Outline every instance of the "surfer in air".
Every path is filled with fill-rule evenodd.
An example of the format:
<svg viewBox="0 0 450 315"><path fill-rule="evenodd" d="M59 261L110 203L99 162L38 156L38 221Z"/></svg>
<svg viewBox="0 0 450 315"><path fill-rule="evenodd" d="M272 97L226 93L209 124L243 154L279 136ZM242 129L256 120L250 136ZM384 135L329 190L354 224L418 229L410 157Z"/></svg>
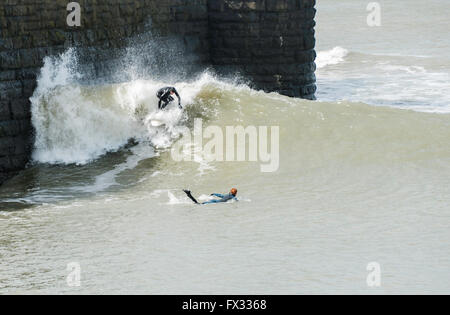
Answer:
<svg viewBox="0 0 450 315"><path fill-rule="evenodd" d="M159 100L158 107L158 109L163 110L165 109L170 102L174 101L174 96L175 94L178 99L178 105L180 109L182 109L180 96L177 91L174 87L164 87L157 92L157 96Z"/></svg>
<svg viewBox="0 0 450 315"><path fill-rule="evenodd" d="M219 194L214 194L210 195L219 198L220 199L216 199L212 200L202 203L200 203L192 196L191 191L187 190L183 190L189 198L196 204L203 204L201 205L220 203L225 203L232 200L238 201L237 197L237 189L233 188L234 189L231 189L230 193L225 195Z"/></svg>

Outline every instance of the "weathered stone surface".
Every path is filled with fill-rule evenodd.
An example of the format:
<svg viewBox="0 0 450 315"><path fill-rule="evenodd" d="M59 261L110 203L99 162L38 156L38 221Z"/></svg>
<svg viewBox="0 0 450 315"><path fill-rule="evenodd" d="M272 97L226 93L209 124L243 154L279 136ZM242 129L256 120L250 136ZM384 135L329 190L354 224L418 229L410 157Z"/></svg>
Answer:
<svg viewBox="0 0 450 315"><path fill-rule="evenodd" d="M0 157L10 156L14 154L16 148L16 144L13 137L2 137L4 138L0 138Z"/></svg>
<svg viewBox="0 0 450 315"><path fill-rule="evenodd" d="M61 53L69 47L80 47L89 57L86 61L86 72L98 76L112 76L121 48L130 43L127 39L152 30L153 36L177 42L183 57L183 71L190 74L199 64L203 67L212 65L220 73L229 74L237 72L252 80L254 87L268 91L277 91L286 95L313 99L315 91L315 36L314 32L315 0L94 0L79 0L82 10L81 27L68 27L66 23L68 0L3 0L0 4L0 184L11 175L24 168L29 159L32 136L29 99L36 86L36 79L43 62L44 57Z"/></svg>
<svg viewBox="0 0 450 315"><path fill-rule="evenodd" d="M0 82L0 100L9 100L17 98L22 96L22 85L20 81L2 81L4 82Z"/></svg>
<svg viewBox="0 0 450 315"><path fill-rule="evenodd" d="M28 119L31 117L30 108L30 103L29 99L15 99L11 101L10 106L11 113L14 120L21 120Z"/></svg>

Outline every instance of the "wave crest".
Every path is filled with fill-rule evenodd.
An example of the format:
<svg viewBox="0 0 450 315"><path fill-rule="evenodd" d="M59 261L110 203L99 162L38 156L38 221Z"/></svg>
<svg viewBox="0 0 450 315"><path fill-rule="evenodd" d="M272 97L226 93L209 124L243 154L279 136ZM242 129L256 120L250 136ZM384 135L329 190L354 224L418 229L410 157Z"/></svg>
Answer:
<svg viewBox="0 0 450 315"><path fill-rule="evenodd" d="M349 53L349 51L344 48L338 46L330 50L318 52L316 60L316 64L318 69L320 69L330 65L335 65L344 62L345 58Z"/></svg>

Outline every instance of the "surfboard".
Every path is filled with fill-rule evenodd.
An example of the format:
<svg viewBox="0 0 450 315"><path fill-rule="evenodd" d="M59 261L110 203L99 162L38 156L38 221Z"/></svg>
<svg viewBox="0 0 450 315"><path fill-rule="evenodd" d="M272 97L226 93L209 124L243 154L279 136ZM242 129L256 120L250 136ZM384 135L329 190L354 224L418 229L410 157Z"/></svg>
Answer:
<svg viewBox="0 0 450 315"><path fill-rule="evenodd" d="M156 127L161 127L161 126L165 125L165 122L161 121L162 120L152 119L150 122L151 126Z"/></svg>

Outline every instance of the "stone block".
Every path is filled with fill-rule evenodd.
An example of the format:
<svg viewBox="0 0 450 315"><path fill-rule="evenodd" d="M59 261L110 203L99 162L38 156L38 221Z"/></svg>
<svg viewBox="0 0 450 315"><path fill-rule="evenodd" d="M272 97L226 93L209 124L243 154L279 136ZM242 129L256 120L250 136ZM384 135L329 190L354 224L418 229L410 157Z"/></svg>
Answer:
<svg viewBox="0 0 450 315"><path fill-rule="evenodd" d="M28 119L31 118L30 107L30 101L27 99L14 99L12 100L11 101L11 110L13 118L13 119L18 120Z"/></svg>
<svg viewBox="0 0 450 315"><path fill-rule="evenodd" d="M22 85L20 81L4 81L0 82L0 100L9 100L18 98L22 96Z"/></svg>
<svg viewBox="0 0 450 315"><path fill-rule="evenodd" d="M11 120L12 118L10 107L10 101L8 100L0 100L0 121Z"/></svg>

